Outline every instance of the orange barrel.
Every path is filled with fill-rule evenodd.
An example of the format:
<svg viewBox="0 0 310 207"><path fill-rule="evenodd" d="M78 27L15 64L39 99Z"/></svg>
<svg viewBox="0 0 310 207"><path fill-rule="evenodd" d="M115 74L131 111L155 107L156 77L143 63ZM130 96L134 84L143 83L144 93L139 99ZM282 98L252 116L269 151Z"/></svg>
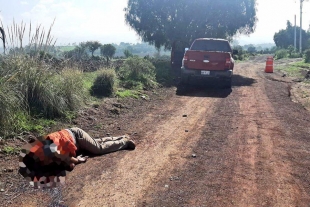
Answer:
<svg viewBox="0 0 310 207"><path fill-rule="evenodd" d="M273 57L267 57L266 65L265 72L268 73L273 73Z"/></svg>

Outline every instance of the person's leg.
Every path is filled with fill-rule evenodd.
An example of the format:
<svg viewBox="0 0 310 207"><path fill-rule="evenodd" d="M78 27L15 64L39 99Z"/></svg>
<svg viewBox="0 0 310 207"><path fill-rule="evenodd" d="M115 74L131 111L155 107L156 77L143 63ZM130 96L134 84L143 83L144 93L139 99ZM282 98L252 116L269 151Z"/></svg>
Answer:
<svg viewBox="0 0 310 207"><path fill-rule="evenodd" d="M113 140L113 138L110 139L112 140L107 140L101 144L90 136L90 135L81 129L79 128L71 128L72 132L73 131L76 136L76 140L80 148L80 149L88 151L93 154L100 155L108 153L127 148L129 141L128 139Z"/></svg>
<svg viewBox="0 0 310 207"><path fill-rule="evenodd" d="M101 143L109 141L113 141L120 140L125 138L129 138L125 135L117 137L106 137L94 139L98 142Z"/></svg>
<svg viewBox="0 0 310 207"><path fill-rule="evenodd" d="M115 141L122 141L126 143L127 143L127 148L133 150L135 149L135 143L131 140L130 139L128 135L122 135L124 136L114 137L107 137L95 139L95 140L101 144L103 148L108 148L108 149L113 151L117 151L118 150L114 150L112 146L112 148L110 147L111 143L110 141L114 141L114 143L115 145Z"/></svg>

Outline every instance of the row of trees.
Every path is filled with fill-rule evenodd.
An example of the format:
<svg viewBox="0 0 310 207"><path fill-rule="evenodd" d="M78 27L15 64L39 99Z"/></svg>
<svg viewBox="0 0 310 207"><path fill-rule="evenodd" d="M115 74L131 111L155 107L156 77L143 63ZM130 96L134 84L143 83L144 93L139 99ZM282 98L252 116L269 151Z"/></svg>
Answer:
<svg viewBox="0 0 310 207"><path fill-rule="evenodd" d="M88 42L83 42L81 43L73 49L74 50L64 52L64 57L69 58L76 59L74 60L87 59L88 57L87 50L91 53L91 57L95 59L94 52L99 49L100 50L100 54L106 59L107 63L108 64L109 64L109 60L115 55L116 49L112 44L101 44L100 42L96 41L86 41Z"/></svg>

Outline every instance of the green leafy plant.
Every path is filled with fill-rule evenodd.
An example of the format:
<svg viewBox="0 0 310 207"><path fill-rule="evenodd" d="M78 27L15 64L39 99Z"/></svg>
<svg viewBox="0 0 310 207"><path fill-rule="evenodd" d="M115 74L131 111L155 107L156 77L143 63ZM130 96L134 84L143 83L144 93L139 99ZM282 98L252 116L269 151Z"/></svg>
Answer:
<svg viewBox="0 0 310 207"><path fill-rule="evenodd" d="M150 61L143 58L137 57L131 57L126 60L121 68L120 67L119 74L122 85L126 88L132 89L134 88L138 89L145 88L153 88L157 86L158 84L156 81L156 70L154 66Z"/></svg>
<svg viewBox="0 0 310 207"><path fill-rule="evenodd" d="M171 77L172 77L170 72L171 72L171 61L169 56L161 56L157 58L152 58L148 56L144 57L144 58L148 60L155 66L156 80L159 83L169 83L167 82L171 81Z"/></svg>
<svg viewBox="0 0 310 207"><path fill-rule="evenodd" d="M133 55L131 51L127 49L126 48L123 52L126 58L132 57Z"/></svg>
<svg viewBox="0 0 310 207"><path fill-rule="evenodd" d="M293 53L295 49L293 45L289 45L287 49L289 54L290 59L292 57L292 53Z"/></svg>
<svg viewBox="0 0 310 207"><path fill-rule="evenodd" d="M91 91L93 95L98 96L109 96L113 94L115 90L117 82L117 79L116 74L114 69L101 69L97 77L94 82L93 86L91 87Z"/></svg>
<svg viewBox="0 0 310 207"><path fill-rule="evenodd" d="M288 56L288 51L285 49L281 49L277 51L276 51L275 55L276 59L281 59L289 57Z"/></svg>
<svg viewBox="0 0 310 207"><path fill-rule="evenodd" d="M4 145L3 151L4 153L9 155L18 154L19 153L21 149L17 147L5 146Z"/></svg>
<svg viewBox="0 0 310 207"><path fill-rule="evenodd" d="M115 95L117 96L115 97L124 98L129 98L127 97L135 98L139 98L139 93L137 91L131 90L118 90Z"/></svg>

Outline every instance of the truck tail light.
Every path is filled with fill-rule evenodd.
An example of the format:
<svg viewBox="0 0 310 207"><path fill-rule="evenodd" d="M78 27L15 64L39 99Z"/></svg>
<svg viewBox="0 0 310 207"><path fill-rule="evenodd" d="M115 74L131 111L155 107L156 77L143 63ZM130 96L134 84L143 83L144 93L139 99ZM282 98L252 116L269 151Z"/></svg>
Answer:
<svg viewBox="0 0 310 207"><path fill-rule="evenodd" d="M183 66L187 66L188 64L188 56L185 54L183 58L182 63Z"/></svg>
<svg viewBox="0 0 310 207"><path fill-rule="evenodd" d="M226 58L225 66L228 67L230 67L231 63L231 59L230 58Z"/></svg>

